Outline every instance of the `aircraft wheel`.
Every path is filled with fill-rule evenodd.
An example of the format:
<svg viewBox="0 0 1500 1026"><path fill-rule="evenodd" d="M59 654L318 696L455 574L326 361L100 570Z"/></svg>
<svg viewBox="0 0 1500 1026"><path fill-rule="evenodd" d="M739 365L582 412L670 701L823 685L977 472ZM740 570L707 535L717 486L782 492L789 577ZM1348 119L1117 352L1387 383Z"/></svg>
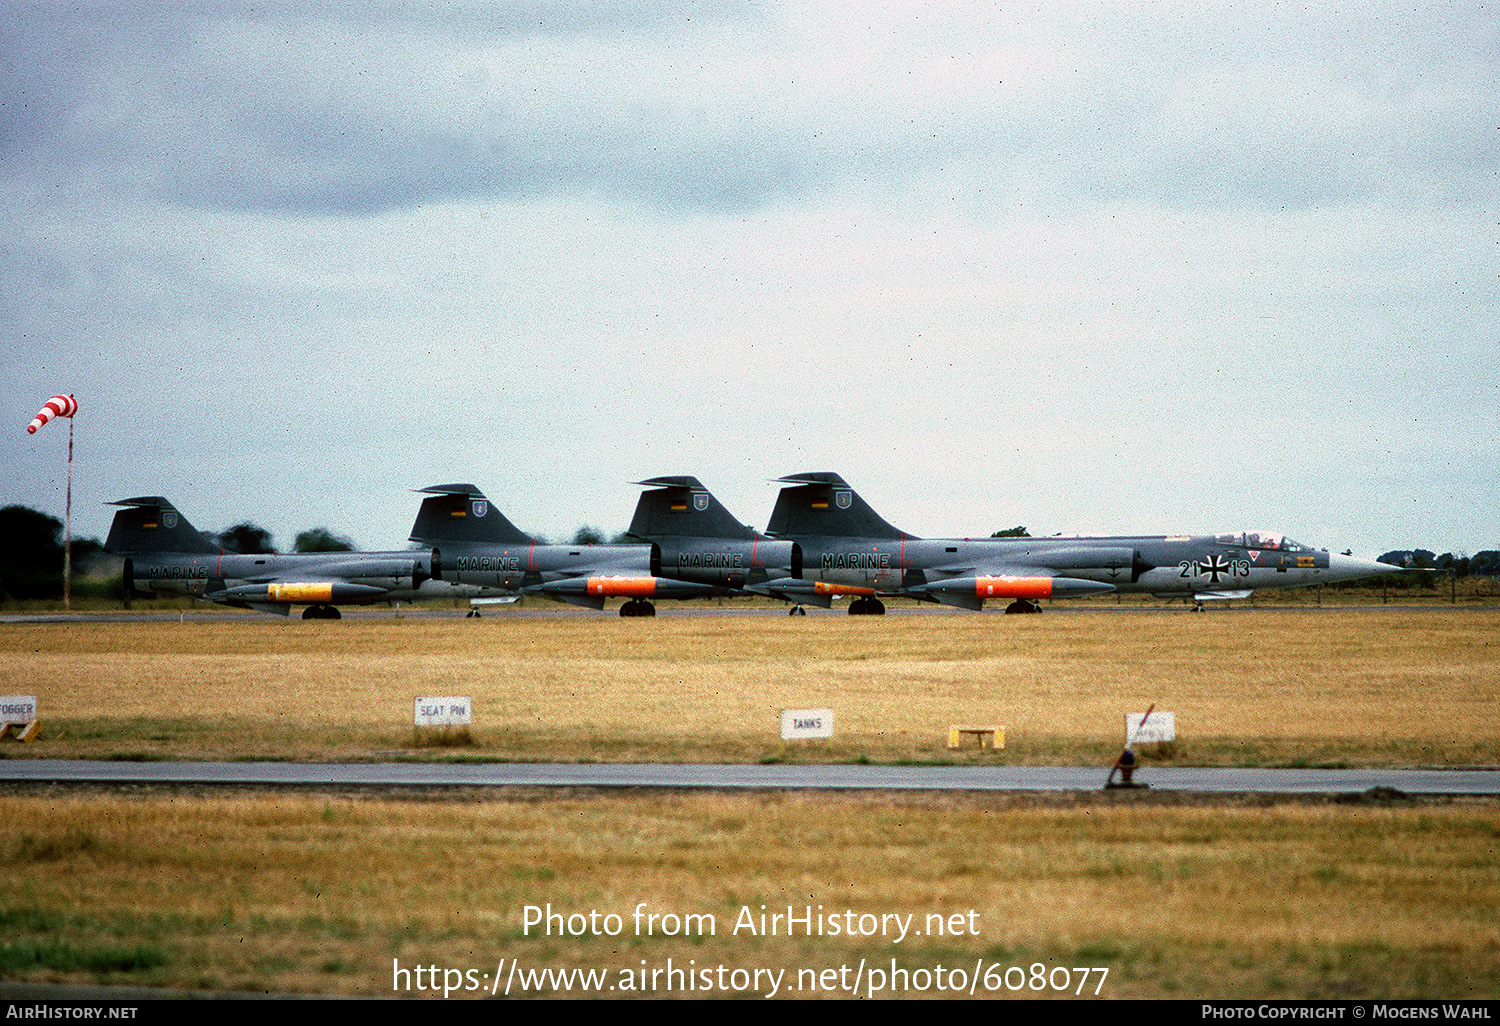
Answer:
<svg viewBox="0 0 1500 1026"><path fill-rule="evenodd" d="M325 619L338 620L342 619L340 611L335 607L325 605L323 615Z"/></svg>
<svg viewBox="0 0 1500 1026"><path fill-rule="evenodd" d="M848 615L865 615L868 611L866 605L866 600L863 598L857 598L851 602L848 608Z"/></svg>
<svg viewBox="0 0 1500 1026"><path fill-rule="evenodd" d="M311 620L321 618L318 612L318 607L314 606L307 606L301 615L303 620Z"/></svg>
<svg viewBox="0 0 1500 1026"><path fill-rule="evenodd" d="M886 611L884 604L877 599L873 598L866 600L869 604L867 610L870 615L884 615Z"/></svg>
<svg viewBox="0 0 1500 1026"><path fill-rule="evenodd" d="M656 608L651 602L643 600L638 600L640 607L638 615L646 617L654 617L656 614Z"/></svg>

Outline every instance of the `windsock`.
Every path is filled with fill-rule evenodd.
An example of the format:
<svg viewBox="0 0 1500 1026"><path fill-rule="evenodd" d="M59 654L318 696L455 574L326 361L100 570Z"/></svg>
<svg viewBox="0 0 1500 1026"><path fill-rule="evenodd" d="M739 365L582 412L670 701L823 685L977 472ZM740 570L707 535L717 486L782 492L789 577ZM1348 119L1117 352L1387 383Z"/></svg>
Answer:
<svg viewBox="0 0 1500 1026"><path fill-rule="evenodd" d="M78 404L72 395L58 395L51 398L28 425L27 432L32 435L42 426L57 416L73 417L78 409Z"/></svg>

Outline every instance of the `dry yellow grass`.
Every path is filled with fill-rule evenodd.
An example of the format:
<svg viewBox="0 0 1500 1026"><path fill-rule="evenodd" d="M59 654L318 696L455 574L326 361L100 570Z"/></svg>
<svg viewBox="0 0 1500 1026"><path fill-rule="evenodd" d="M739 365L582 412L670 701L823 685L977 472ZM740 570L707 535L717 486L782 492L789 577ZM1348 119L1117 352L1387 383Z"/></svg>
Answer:
<svg viewBox="0 0 1500 1026"><path fill-rule="evenodd" d="M395 964L493 973L503 958L533 969L602 969L617 987L626 971L685 965L784 970L787 989L801 970L896 964L907 970L1107 966L1106 997L1500 997L1500 875L1495 857L1500 807L1488 799L1384 807L1284 804L1256 807L976 796L494 794L447 802L153 791L135 799L19 791L0 796L0 862L13 886L0 909L0 980L110 981L193 988L389 995ZM1153 701L1177 713L1184 762L1500 763L1498 610L1348 611L1305 609L1197 615L1100 611L1071 616L711 617L627 621L591 616L195 623L0 625L0 692L40 695L45 740L3 749L10 757L432 757L409 747L412 696L472 694L480 758L747 759L782 756L776 713L782 706L833 705L840 735L830 744L793 748L785 758L947 759L946 726L956 720L995 720L1010 728L1005 752L962 751L965 761L1108 762L1118 749L1122 713ZM736 936L728 932L742 907L978 917L979 934L894 944L882 939ZM539 937L521 932L526 905L628 915L642 901L653 911L716 916L715 937Z"/></svg>
<svg viewBox="0 0 1500 1026"><path fill-rule="evenodd" d="M260 619L220 623L0 625L0 692L39 694L48 737L26 753L70 757L145 754L199 758L270 756L367 759L411 744L411 698L426 694L467 694L474 698L476 756L526 760L749 760L782 756L776 728L781 707L834 707L836 740L792 749L792 759L946 760L946 725L963 720L1006 724L1010 747L992 758L1013 762L1099 761L1120 743L1123 713L1153 703L1177 713L1181 759L1198 763L1341 762L1360 764L1500 764L1500 712L1495 701L1500 672L1500 610L1338 611L1308 609L1197 615L1117 612L1023 618L943 614L872 619L719 616L642 621L583 615L457 619L352 619L334 623Z"/></svg>
<svg viewBox="0 0 1500 1026"><path fill-rule="evenodd" d="M0 972L5 979L123 981L168 987L391 995L399 965L492 973L516 959L524 969L600 969L611 987L636 970L689 965L784 971L781 996L818 993L798 971L896 965L909 971L983 967L1109 968L1089 981L1105 997L1494 997L1500 990L1500 866L1493 857L1500 807L1481 800L1395 809L1317 805L1154 807L1098 801L1068 806L994 796L624 796L412 802L301 796L212 798L179 795L153 798L3 797L0 816L17 828L0 843L0 858L15 895L1 912ZM964 923L957 936L763 936L735 929L745 908L756 920L765 911L910 915L919 934L932 914ZM619 915L618 937L525 927L528 907L562 915ZM638 933L631 915L642 902L649 913L714 918L713 932L689 937ZM582 991L550 983L529 992L555 997ZM71 966L55 952L65 947L88 966ZM409 994L433 989L408 976ZM45 950L29 965L27 944Z"/></svg>

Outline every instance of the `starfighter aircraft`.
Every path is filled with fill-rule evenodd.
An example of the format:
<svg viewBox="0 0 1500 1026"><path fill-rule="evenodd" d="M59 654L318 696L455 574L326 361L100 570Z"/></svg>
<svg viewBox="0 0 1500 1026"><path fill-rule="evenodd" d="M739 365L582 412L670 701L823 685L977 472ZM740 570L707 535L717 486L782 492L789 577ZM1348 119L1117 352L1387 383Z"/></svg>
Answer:
<svg viewBox="0 0 1500 1026"><path fill-rule="evenodd" d="M694 476L663 476L636 483L648 489L640 496L628 533L655 546L662 572L677 579L714 584L738 591L764 591L777 585L798 586L802 572L800 547L794 542L772 539L739 522Z"/></svg>
<svg viewBox="0 0 1500 1026"><path fill-rule="evenodd" d="M1389 565L1314 549L1268 530L1207 535L953 539L921 539L886 523L837 473L818 472L785 476L766 534L798 544L803 558L803 574L814 591L851 594L850 614L879 614L885 610L880 596L899 596L977 610L990 600L1009 600L1006 612L1040 612L1039 599L1078 597L1115 591L1148 593L1167 598L1184 598L1200 610L1204 601L1245 598L1255 590L1347 581L1393 572Z"/></svg>
<svg viewBox="0 0 1500 1026"><path fill-rule="evenodd" d="M303 619L338 619L338 605L357 605L437 597L447 590L433 581L431 553L419 551L276 554L243 554L232 552L195 529L165 497L151 496L120 500L105 545L107 551L124 556L124 580L128 594L176 594L232 606L288 615L295 604L304 606Z"/></svg>
<svg viewBox="0 0 1500 1026"><path fill-rule="evenodd" d="M574 604L602 610L608 597L624 597L620 616L654 616L653 599L685 599L732 594L748 577L780 572L767 565L768 552L779 562L790 558L791 544L766 542L766 549L758 552L754 540L740 543L694 540L683 546L653 539L643 544L603 545L559 545L542 543L520 531L471 484L453 484L428 487L410 539L434 549L434 576L462 589L483 589L470 602L481 604L499 594L512 600L522 594L538 594ZM637 509L637 521L653 516L649 510Z"/></svg>

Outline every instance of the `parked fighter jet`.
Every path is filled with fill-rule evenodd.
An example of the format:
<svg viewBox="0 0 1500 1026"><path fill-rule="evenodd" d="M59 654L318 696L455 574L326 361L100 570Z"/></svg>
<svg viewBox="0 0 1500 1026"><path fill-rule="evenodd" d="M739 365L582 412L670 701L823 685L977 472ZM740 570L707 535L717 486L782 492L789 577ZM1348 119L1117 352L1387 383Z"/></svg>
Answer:
<svg viewBox="0 0 1500 1026"><path fill-rule="evenodd" d="M303 619L336 619L341 617L336 604L356 605L434 597L444 589L432 583L432 553L417 551L360 553L346 552L308 554L239 554L230 551L198 531L162 496L121 499L105 544L106 551L124 555L124 580L128 592L185 595L221 604L289 615L292 605L305 605Z"/></svg>
<svg viewBox="0 0 1500 1026"><path fill-rule="evenodd" d="M676 579L711 584L741 591L761 591L782 586L795 590L802 584L801 549L795 542L772 540L740 522L693 476L664 476L636 483L649 489L641 494L628 533L655 546L661 572Z"/></svg>
<svg viewBox="0 0 1500 1026"><path fill-rule="evenodd" d="M447 484L421 489L428 497L422 503L410 539L433 549L433 576L464 590L486 590L470 601L485 602L485 595L500 595L511 601L523 594L540 594L573 604L602 609L608 596L626 597L620 616L655 616L652 599L683 599L729 594L736 584L717 558L702 556L699 574L678 573L676 549L665 567L661 547L655 544L597 545L552 545L541 543L517 529L473 484Z"/></svg>
<svg viewBox="0 0 1500 1026"><path fill-rule="evenodd" d="M977 610L988 600L1011 599L1006 612L1040 612L1039 599L1076 597L1109 592L1143 592L1191 600L1198 610L1206 600L1244 598L1257 589L1331 583L1390 573L1389 565L1312 549L1273 532L1235 532L1215 535L923 540L887 524L838 474L820 472L786 476L766 533L796 543L802 548L804 574L815 587L855 595L850 614L879 614L885 610L880 595L897 595Z"/></svg>

